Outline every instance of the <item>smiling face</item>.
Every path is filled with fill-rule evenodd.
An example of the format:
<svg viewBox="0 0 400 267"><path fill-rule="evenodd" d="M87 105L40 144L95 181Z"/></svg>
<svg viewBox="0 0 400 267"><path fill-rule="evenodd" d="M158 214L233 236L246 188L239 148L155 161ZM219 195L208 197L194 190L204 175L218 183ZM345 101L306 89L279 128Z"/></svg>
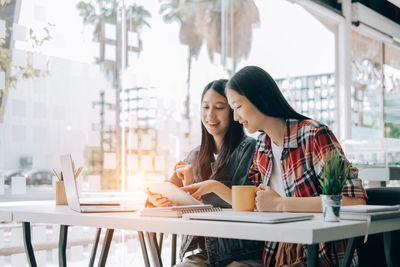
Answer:
<svg viewBox="0 0 400 267"><path fill-rule="evenodd" d="M201 119L202 123L208 132L210 134L214 137L224 137L228 129L230 120L230 110L227 99L221 95L211 88L204 95L202 100L201 115Z"/></svg>
<svg viewBox="0 0 400 267"><path fill-rule="evenodd" d="M246 128L249 133L254 133L259 130L262 129L263 121L267 115L262 114L245 96L241 95L234 90L229 88L226 90L226 94L229 104L233 110L234 114L234 120L239 122Z"/></svg>

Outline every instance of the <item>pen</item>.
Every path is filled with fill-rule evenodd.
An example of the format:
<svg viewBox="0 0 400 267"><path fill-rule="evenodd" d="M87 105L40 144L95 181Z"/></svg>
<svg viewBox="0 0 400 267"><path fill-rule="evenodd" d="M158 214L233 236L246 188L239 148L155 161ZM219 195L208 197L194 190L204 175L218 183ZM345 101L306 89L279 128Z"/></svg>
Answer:
<svg viewBox="0 0 400 267"><path fill-rule="evenodd" d="M52 168L53 172L58 179L59 180L61 180L57 173L54 169L53 170Z"/></svg>
<svg viewBox="0 0 400 267"><path fill-rule="evenodd" d="M79 167L74 176L75 179L78 177L82 169L82 167Z"/></svg>
<svg viewBox="0 0 400 267"><path fill-rule="evenodd" d="M73 173L75 173L75 164L73 160L72 161L72 165Z"/></svg>

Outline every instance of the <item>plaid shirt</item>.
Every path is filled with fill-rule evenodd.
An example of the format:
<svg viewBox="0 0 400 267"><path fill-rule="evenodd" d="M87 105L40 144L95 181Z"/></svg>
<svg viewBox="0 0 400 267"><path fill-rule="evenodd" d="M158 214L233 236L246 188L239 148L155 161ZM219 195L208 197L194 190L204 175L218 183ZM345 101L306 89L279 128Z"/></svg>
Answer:
<svg viewBox="0 0 400 267"><path fill-rule="evenodd" d="M339 143L327 126L319 122L312 120L304 120L300 122L295 119L287 119L285 127L283 145L283 150L280 162L282 171L283 185L285 191L286 197L310 197L319 196L322 192L320 182L322 179L322 170L324 163L324 155L331 151L336 150L343 155L343 152ZM260 185L263 181L268 184L271 175L273 163L270 137L266 133L262 133L257 140L256 151L253 160L253 164L249 172L249 178L256 185ZM347 245L347 240L343 240L319 244L319 261L322 266L338 266L337 260L344 257L344 253ZM364 189L363 189L361 180L357 178L358 173L356 168L352 168L350 176L347 180L342 193L343 196L359 198L368 198ZM267 266L274 266L274 254L277 243L267 241L264 248L263 257L264 264ZM357 262L356 253L353 259L353 263Z"/></svg>

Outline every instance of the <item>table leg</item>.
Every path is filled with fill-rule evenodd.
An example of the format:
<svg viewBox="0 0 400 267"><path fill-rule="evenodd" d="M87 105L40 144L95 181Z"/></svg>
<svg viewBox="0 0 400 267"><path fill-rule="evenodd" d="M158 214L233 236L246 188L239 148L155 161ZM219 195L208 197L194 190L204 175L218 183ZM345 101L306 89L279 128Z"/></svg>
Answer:
<svg viewBox="0 0 400 267"><path fill-rule="evenodd" d="M59 266L61 267L65 267L67 266L66 257L67 237L68 231L68 225L60 225L59 244L58 252L59 256Z"/></svg>
<svg viewBox="0 0 400 267"><path fill-rule="evenodd" d="M154 233L150 233L146 232L147 237L150 245L150 253L152 256L154 263L155 266L158 267L163 267L162 262L157 243L156 234Z"/></svg>
<svg viewBox="0 0 400 267"><path fill-rule="evenodd" d="M174 266L176 263L176 248L177 238L177 234L172 234L171 247L171 266Z"/></svg>
<svg viewBox="0 0 400 267"><path fill-rule="evenodd" d="M89 263L89 267L93 267L94 265L96 255L98 244L100 237L102 229L101 228L97 228L97 230L95 238L93 245L92 251Z"/></svg>
<svg viewBox="0 0 400 267"><path fill-rule="evenodd" d="M396 266L398 266L398 262L397 265L394 261L393 263L393 258L391 257L392 253L391 254L392 246L392 239L391 237L392 233L390 232L384 232L383 234L384 246L384 250L386 262L388 267Z"/></svg>
<svg viewBox="0 0 400 267"><path fill-rule="evenodd" d="M30 222L22 222L23 234L23 238L25 251L28 261L29 266L32 267L37 267L37 266L31 241L31 235Z"/></svg>
<svg viewBox="0 0 400 267"><path fill-rule="evenodd" d="M162 233L160 233L158 243L159 252L161 255L163 240L164 234Z"/></svg>
<svg viewBox="0 0 400 267"><path fill-rule="evenodd" d="M142 231L138 231L138 236L142 251L144 262L144 263L146 267L150 267L150 265L147 251L145 242L144 235Z"/></svg>
<svg viewBox="0 0 400 267"><path fill-rule="evenodd" d="M365 237L356 237L348 239L348 242L344 258L342 265L343 267L347 267L351 265L351 264L355 249L357 243L363 239Z"/></svg>
<svg viewBox="0 0 400 267"><path fill-rule="evenodd" d="M307 260L307 267L315 267L317 266L318 258L318 248L319 244L310 244L312 245L308 245L307 251L308 249Z"/></svg>
<svg viewBox="0 0 400 267"><path fill-rule="evenodd" d="M109 250L113 235L114 231L114 229L107 229L106 232L103 243L102 250L100 256L98 265L99 267L103 267L105 266Z"/></svg>

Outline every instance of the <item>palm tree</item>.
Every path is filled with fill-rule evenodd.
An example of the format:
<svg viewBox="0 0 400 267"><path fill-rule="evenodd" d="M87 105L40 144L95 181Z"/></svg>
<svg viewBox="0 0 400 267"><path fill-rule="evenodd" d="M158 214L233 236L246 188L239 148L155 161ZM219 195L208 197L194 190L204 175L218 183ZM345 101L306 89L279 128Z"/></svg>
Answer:
<svg viewBox="0 0 400 267"><path fill-rule="evenodd" d="M148 20L151 16L150 12L146 10L143 6L134 3L128 6L122 7L120 1L112 0L91 0L91 2L81 1L77 4L77 9L85 24L90 24L95 26L94 35L94 40L100 42L100 54L96 61L103 66L107 74L111 74L113 78L113 85L116 94L115 113L116 118L114 135L115 139L115 150L117 162L117 166L121 166L121 148L122 144L121 139L120 114L120 102L121 82L120 77L122 67L126 67L121 65L122 59L122 34L125 35L126 56L125 61L128 65L128 51L132 51L139 54L142 49L142 42L140 34L143 27L150 27ZM116 55L115 61L105 59L105 44L115 45ZM115 25L116 29L116 33L115 40L105 38L105 23ZM129 46L128 41L128 32L137 32L138 43L138 47ZM122 31L122 23L118 16L119 10L123 10L125 19L124 24L126 26L124 34ZM117 167L116 176L120 178L120 167ZM102 153L104 152L102 143L100 149ZM101 171L103 171L103 165L101 165Z"/></svg>
<svg viewBox="0 0 400 267"><path fill-rule="evenodd" d="M191 128L190 119L190 89L191 67L192 59L198 55L204 39L207 44L208 52L211 62L214 59L213 54L215 52L221 54L223 53L222 58L229 57L233 58L233 67L228 71L231 76L236 70L237 61L247 57L251 49L252 31L252 27L259 22L259 14L257 8L252 0L226 0L229 5L224 7L227 12L226 17L230 18L224 26L229 26L223 34L229 38L224 38L224 51L222 48L222 25L221 21L222 15L222 0L160 0L160 14L162 14L165 22L177 21L180 25L180 42L188 46L187 69L187 74L186 87L187 91L185 103L185 112L184 116L189 122L189 130L186 136L187 138Z"/></svg>
<svg viewBox="0 0 400 267"><path fill-rule="evenodd" d="M197 57L199 53L202 43L202 38L195 30L195 23L197 8L197 0L160 0L161 4L159 13L162 14L165 22L177 21L181 25L179 34L180 42L188 46L187 65L186 91L185 108L184 118L188 121L188 132L184 134L187 139L191 131L190 110L190 91L191 69L191 65L193 57Z"/></svg>
<svg viewBox="0 0 400 267"><path fill-rule="evenodd" d="M246 58L251 50L252 32L252 27L259 24L259 12L253 0L204 0L198 2L198 10L196 18L196 28L198 32L206 42L209 56L213 62L213 52L221 54L223 60L227 57L232 58L232 67L227 70L230 76L236 71L237 64L241 59ZM226 22L222 26L223 9L225 13L224 20ZM223 2L226 6L222 7ZM224 26L225 31L221 30ZM222 37L224 35L224 43Z"/></svg>
<svg viewBox="0 0 400 267"><path fill-rule="evenodd" d="M0 88L0 123L2 123L4 119L4 114L7 101L8 89L16 88L18 80L28 79L47 76L48 72L46 69L45 71L34 68L32 61L33 52L28 52L26 60L26 66L14 66L12 63L12 53L14 42L12 37L13 33L13 23L18 20L21 7L21 0L0 0L0 20L4 20L6 24L5 38L0 38L0 73L5 73L5 81L4 88ZM50 41L52 37L50 33L49 26L55 26L49 23L43 29L45 36L40 39L30 27L28 40L30 43L32 48L34 49L41 46L45 42Z"/></svg>
<svg viewBox="0 0 400 267"><path fill-rule="evenodd" d="M12 32L6 34L5 38L0 38L0 73L5 73L5 88L0 88L0 123L3 121L4 117L5 108L7 97L8 88L15 84L16 77L10 75L11 65L11 61L12 57L10 48L11 40L11 36ZM19 15L19 11L16 1L6 0L8 1L0 0L0 19L6 21L6 29L10 27L14 20L15 12Z"/></svg>
<svg viewBox="0 0 400 267"><path fill-rule="evenodd" d="M90 24L95 26L94 34L94 41L100 42L101 48L100 54L97 63L101 63L106 67L107 71L112 72L117 68L120 68L121 56L122 52L121 47L121 23L118 19L118 11L121 7L119 1L111 0L95 0L88 2L82 1L77 4L77 8L79 11L80 16L82 16L85 24ZM129 32L136 32L138 37L138 47L128 46L128 38L125 39L127 51L132 51L140 53L142 49L142 41L140 35L142 28L146 26L151 27L147 20L151 17L151 13L142 6L133 3L132 5L125 7L125 21L126 29L125 36L126 38ZM111 44L116 46L116 62L105 60L105 44ZM116 27L116 41L107 39L105 39L105 23L117 26ZM113 78L118 80L118 75Z"/></svg>

